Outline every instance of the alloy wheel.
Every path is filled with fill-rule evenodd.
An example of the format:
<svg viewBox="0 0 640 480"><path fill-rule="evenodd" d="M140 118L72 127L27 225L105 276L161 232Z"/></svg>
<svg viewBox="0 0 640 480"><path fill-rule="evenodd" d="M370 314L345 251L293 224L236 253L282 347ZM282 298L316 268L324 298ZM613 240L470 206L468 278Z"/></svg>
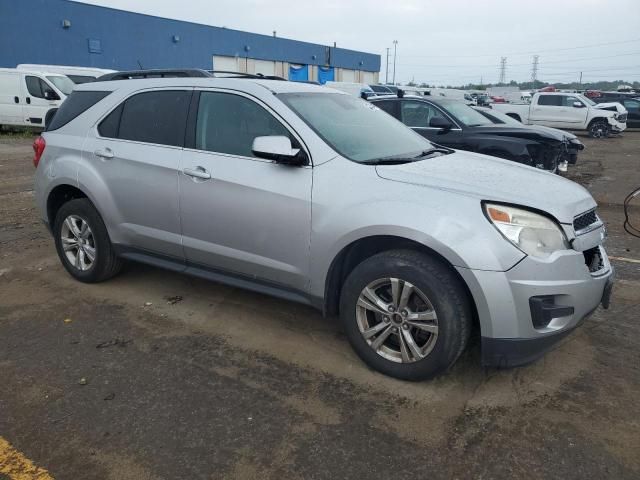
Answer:
<svg viewBox="0 0 640 480"><path fill-rule="evenodd" d="M436 312L427 296L418 288L407 281L397 278L382 278L372 282L363 289L358 299L356 310L356 321L361 334L369 346L379 355L388 360L399 363L412 363L422 360L430 354L436 343L438 336L438 322Z"/></svg>
<svg viewBox="0 0 640 480"><path fill-rule="evenodd" d="M96 250L94 236L86 220L76 215L70 215L64 220L61 230L61 243L66 257L70 263L77 269L81 271L86 271L90 269L94 263L96 258Z"/></svg>

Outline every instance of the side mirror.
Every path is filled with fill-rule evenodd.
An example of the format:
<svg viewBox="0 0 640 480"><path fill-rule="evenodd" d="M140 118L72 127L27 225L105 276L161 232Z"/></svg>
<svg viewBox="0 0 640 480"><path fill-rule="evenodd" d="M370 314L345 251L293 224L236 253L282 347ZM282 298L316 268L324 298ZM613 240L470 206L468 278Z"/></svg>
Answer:
<svg viewBox="0 0 640 480"><path fill-rule="evenodd" d="M289 138L285 136L280 136L274 135L272 136L260 136L255 138L252 145L252 153L257 157L275 161L275 162L289 165L302 166L307 164L307 159L305 153L300 149L292 148L291 142Z"/></svg>
<svg viewBox="0 0 640 480"><path fill-rule="evenodd" d="M47 100L59 100L60 98L54 91L50 90L45 90L44 93L44 98Z"/></svg>
<svg viewBox="0 0 640 480"><path fill-rule="evenodd" d="M429 127L441 129L441 133L445 133L451 129L452 125L450 121L443 117L438 116L431 118L429 123Z"/></svg>
<svg viewBox="0 0 640 480"><path fill-rule="evenodd" d="M573 107L576 108L583 108L584 106L584 104L582 102L576 101L574 102L573 103Z"/></svg>

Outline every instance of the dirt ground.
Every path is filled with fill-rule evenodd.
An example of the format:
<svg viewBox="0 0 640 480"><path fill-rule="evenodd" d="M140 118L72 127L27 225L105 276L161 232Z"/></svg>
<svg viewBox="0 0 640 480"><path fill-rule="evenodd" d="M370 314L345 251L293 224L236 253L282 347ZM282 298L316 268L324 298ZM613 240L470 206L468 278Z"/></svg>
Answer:
<svg viewBox="0 0 640 480"><path fill-rule="evenodd" d="M370 371L352 352L336 319L325 319L307 307L132 263L121 276L101 285L85 285L72 280L59 263L50 237L34 210L30 139L0 136L0 478L105 479L266 479L411 478L415 479L588 478L636 479L640 477L640 241L622 232L622 197L640 184L640 131L604 140L582 139L587 147L569 176L587 186L602 204L600 212L610 228L607 247L619 274L610 311L600 309L551 353L530 366L507 370L481 369L477 344L472 346L449 374L430 382L406 383Z"/></svg>

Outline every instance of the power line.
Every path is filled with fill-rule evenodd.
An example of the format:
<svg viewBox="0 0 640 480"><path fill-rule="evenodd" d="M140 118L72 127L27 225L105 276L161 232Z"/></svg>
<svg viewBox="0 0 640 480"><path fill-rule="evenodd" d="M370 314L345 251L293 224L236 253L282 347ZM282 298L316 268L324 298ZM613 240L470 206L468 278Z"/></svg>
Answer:
<svg viewBox="0 0 640 480"><path fill-rule="evenodd" d="M630 43L640 42L640 38L635 39L586 45L562 48L558 48L539 50L535 50L520 52L507 52L503 54L514 56L536 54L550 52L566 51L579 49L590 48ZM497 56L497 54L475 54L471 55L405 55L406 57L427 58L466 58L489 57Z"/></svg>

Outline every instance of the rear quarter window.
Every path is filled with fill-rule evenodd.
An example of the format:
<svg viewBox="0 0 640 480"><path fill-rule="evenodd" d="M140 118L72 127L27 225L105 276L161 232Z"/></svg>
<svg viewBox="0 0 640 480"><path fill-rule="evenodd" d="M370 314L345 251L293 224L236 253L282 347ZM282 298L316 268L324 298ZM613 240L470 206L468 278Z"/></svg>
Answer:
<svg viewBox="0 0 640 480"><path fill-rule="evenodd" d="M47 131L52 131L58 129L67 124L78 116L103 99L111 93L110 91L73 91L61 105L53 117L50 123L47 127Z"/></svg>

